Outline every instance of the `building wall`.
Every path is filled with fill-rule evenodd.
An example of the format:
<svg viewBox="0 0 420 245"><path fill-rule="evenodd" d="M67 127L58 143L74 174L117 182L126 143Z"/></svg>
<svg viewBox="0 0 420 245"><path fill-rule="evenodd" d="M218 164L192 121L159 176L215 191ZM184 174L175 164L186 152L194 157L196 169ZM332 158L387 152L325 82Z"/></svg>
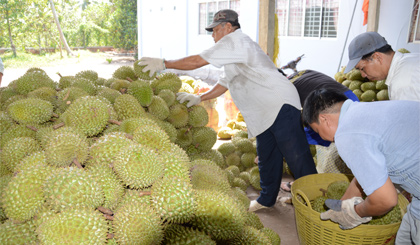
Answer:
<svg viewBox="0 0 420 245"><path fill-rule="evenodd" d="M212 46L214 42L211 35L199 35L198 10L200 0L138 0L139 42L139 57L146 56L174 59L196 54ZM330 39L310 38L280 37L279 57L277 65L282 66L304 53L304 57L298 65L298 69L314 69L332 76L343 66L348 62L347 46L355 36L366 31L366 26L363 26L362 0L341 0L340 6L337 38ZM382 0L380 3L378 32L383 35L394 49L405 48L413 52L420 52L420 44L407 44L410 16L414 0L402 0L398 1ZM243 0L241 3L239 20L243 32L249 35L254 41L258 41L258 26L259 0ZM214 67L205 67L206 71ZM286 70L286 73L291 73L291 70Z"/></svg>

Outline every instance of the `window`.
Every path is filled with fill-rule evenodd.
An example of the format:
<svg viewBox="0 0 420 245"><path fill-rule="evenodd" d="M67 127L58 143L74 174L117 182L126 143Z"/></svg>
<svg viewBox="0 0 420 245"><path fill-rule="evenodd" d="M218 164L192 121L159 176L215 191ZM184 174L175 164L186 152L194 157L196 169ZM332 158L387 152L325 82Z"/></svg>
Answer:
<svg viewBox="0 0 420 245"><path fill-rule="evenodd" d="M282 36L310 37L327 38L333 38L337 37L338 12L339 10L339 0L276 0L276 12L278 16L279 35Z"/></svg>
<svg viewBox="0 0 420 245"><path fill-rule="evenodd" d="M419 0L415 0L414 3L410 26L409 33L409 43L414 43L412 42L419 43L420 41L420 22L419 17L420 19L419 6Z"/></svg>
<svg viewBox="0 0 420 245"><path fill-rule="evenodd" d="M239 12L240 6L240 0L226 0L222 1L211 1L207 2L199 3L199 34L211 34L211 32L206 32L205 27L211 24L213 20L214 14L218 11L222 9L231 9L235 11L239 14L241 13Z"/></svg>

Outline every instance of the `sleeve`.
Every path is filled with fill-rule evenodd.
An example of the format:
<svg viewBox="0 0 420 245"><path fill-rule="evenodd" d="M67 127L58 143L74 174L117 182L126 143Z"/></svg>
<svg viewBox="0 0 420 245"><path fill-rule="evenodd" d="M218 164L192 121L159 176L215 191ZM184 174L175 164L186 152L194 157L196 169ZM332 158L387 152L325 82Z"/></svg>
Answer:
<svg viewBox="0 0 420 245"><path fill-rule="evenodd" d="M0 73L4 74L4 67L1 57L0 60Z"/></svg>
<svg viewBox="0 0 420 245"><path fill-rule="evenodd" d="M219 68L226 65L234 63L246 63L246 58L248 54L240 47L241 43L234 43L233 39L228 36L226 36L218 42L212 47L206 50L199 54L201 57L209 63Z"/></svg>
<svg viewBox="0 0 420 245"><path fill-rule="evenodd" d="M349 133L345 134L342 134L335 138L335 141L339 155L350 169L358 181L366 195L370 195L377 189L384 185L388 177L388 173L384 154L380 152L380 142L371 135L354 133Z"/></svg>

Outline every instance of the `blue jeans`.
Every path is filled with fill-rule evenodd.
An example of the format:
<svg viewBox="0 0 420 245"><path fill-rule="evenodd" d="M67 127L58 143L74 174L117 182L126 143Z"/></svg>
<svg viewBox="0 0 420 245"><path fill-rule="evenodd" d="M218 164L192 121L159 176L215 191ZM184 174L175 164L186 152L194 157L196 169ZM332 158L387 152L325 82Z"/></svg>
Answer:
<svg viewBox="0 0 420 245"><path fill-rule="evenodd" d="M305 127L304 130L309 144L314 145L319 145L327 147L332 143L329 141L323 140L319 135L319 134L312 130L312 128L308 127L310 128ZM344 93L345 96L353 101L359 101L358 97L350 90L349 90Z"/></svg>
<svg viewBox="0 0 420 245"><path fill-rule="evenodd" d="M300 110L288 104L284 104L281 109L273 125L265 131L256 137L257 141L257 152L259 159L258 163L260 174L260 184L262 189L257 200L260 204L268 207L275 204L280 188L281 181L283 173L283 157L284 157L295 179L310 174L316 174L317 172L302 125L301 114Z"/></svg>

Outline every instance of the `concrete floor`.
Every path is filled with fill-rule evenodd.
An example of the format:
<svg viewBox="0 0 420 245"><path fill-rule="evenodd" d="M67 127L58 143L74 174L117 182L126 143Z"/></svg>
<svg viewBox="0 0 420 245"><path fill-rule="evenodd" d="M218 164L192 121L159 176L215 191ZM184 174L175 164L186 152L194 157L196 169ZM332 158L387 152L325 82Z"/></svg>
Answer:
<svg viewBox="0 0 420 245"><path fill-rule="evenodd" d="M281 244L288 245L299 245L299 241L298 236L295 219L295 212L294 208L292 204L286 204L279 201L281 197L291 197L291 193L280 190L276 204L272 207L266 209L262 209L255 212L260 218L265 227L267 227L275 231L280 236L281 240ZM256 200L259 196L259 191L257 191L250 186L247 190L247 194L250 200ZM284 174L282 181L293 181L293 179L290 175Z"/></svg>

